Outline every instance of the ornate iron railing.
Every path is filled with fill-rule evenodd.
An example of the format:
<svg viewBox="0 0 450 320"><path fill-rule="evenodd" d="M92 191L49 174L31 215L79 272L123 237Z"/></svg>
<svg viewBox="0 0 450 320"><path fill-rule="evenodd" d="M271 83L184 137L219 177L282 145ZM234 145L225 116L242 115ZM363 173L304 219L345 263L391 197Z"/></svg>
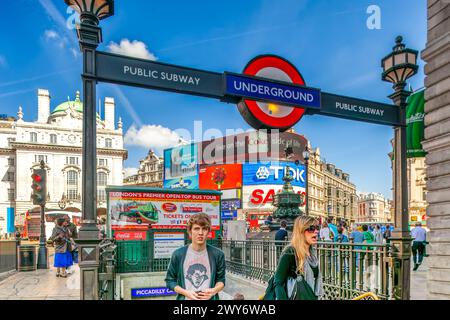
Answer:
<svg viewBox="0 0 450 320"><path fill-rule="evenodd" d="M329 300L349 300L371 291L381 299L389 299L393 298L391 256L388 245L376 244L365 245L350 243L342 243L320 242L317 247L320 264L320 269L323 280L325 293L322 299ZM267 282L275 271L282 251L288 243L284 242L263 240L263 241L224 241L213 243L224 251L227 264L227 271L250 279L262 282Z"/></svg>

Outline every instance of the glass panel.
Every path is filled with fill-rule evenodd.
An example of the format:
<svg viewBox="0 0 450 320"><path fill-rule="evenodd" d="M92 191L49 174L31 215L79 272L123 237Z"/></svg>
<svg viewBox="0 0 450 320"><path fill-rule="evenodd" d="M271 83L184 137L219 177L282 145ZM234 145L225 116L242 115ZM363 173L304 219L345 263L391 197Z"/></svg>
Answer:
<svg viewBox="0 0 450 320"><path fill-rule="evenodd" d="M384 60L384 71L386 71L392 67L393 66L393 62L392 57L390 57Z"/></svg>
<svg viewBox="0 0 450 320"><path fill-rule="evenodd" d="M417 55L410 53L408 53L408 63L415 64L417 64Z"/></svg>
<svg viewBox="0 0 450 320"><path fill-rule="evenodd" d="M394 62L396 66L402 64L406 63L406 57L407 53L406 52L402 52L404 53L395 54L394 58Z"/></svg>

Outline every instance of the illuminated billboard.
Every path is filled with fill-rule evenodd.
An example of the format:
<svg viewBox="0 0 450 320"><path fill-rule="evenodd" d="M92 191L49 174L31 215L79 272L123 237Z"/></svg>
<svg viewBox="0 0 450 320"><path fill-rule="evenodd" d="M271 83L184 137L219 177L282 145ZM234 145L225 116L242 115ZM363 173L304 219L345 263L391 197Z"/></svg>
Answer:
<svg viewBox="0 0 450 320"><path fill-rule="evenodd" d="M196 144L191 144L173 148L171 149L164 150L164 188L171 189L199 189L198 172L198 149Z"/></svg>
<svg viewBox="0 0 450 320"><path fill-rule="evenodd" d="M290 182L294 186L305 188L305 181L306 177L305 172L305 166L300 164L295 166L295 163L281 162L271 162L267 163L258 163L254 164L250 163L243 164L243 186L256 185L284 185L283 177L287 166L289 166L290 173L294 179Z"/></svg>
<svg viewBox="0 0 450 320"><path fill-rule="evenodd" d="M200 166L199 175L199 181L200 189L209 190L217 190L236 189L242 187L242 164L230 164L224 165Z"/></svg>

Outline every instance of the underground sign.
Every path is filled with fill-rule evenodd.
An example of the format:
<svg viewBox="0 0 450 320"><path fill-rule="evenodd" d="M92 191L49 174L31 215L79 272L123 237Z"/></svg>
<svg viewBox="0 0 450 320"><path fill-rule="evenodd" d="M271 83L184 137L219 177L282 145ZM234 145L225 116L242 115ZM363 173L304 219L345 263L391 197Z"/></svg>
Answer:
<svg viewBox="0 0 450 320"><path fill-rule="evenodd" d="M305 112L304 108L284 106L272 103L258 101L247 99L243 99L238 105L238 109L248 124L257 129L277 129L284 131L292 127L301 119ZM246 75L260 77L291 83L298 85L304 86L305 82L302 76L295 66L283 58L273 55L263 55L255 58L247 64L243 72Z"/></svg>

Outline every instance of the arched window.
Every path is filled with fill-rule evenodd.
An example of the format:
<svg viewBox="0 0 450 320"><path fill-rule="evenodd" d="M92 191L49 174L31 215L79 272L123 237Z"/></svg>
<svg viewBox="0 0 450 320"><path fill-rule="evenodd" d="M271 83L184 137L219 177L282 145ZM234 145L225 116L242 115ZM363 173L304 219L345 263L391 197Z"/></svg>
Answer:
<svg viewBox="0 0 450 320"><path fill-rule="evenodd" d="M67 194L68 200L77 200L78 196L78 172L74 170L72 170L67 172Z"/></svg>
<svg viewBox="0 0 450 320"><path fill-rule="evenodd" d="M106 193L105 188L107 184L107 174L104 172L98 172L97 177L97 201L102 201L102 202L106 201Z"/></svg>

